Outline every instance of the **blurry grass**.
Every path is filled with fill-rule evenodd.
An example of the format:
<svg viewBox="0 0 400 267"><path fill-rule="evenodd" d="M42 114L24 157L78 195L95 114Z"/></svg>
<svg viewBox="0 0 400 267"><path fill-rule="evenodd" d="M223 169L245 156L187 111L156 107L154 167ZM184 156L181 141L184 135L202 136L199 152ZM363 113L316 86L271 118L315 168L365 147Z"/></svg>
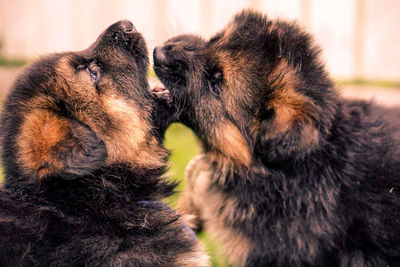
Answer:
<svg viewBox="0 0 400 267"><path fill-rule="evenodd" d="M4 179L4 175L2 167L0 165L0 187ZM2 110L3 96L1 93L3 92L0 92L0 111Z"/></svg>
<svg viewBox="0 0 400 267"><path fill-rule="evenodd" d="M157 78L157 75L156 75L154 70L153 67L151 67L148 69L147 76L149 78Z"/></svg>
<svg viewBox="0 0 400 267"><path fill-rule="evenodd" d="M227 260L218 249L218 247L203 230L202 232L197 235L200 240L205 246L207 254L210 256L210 262L212 267L226 267L230 266Z"/></svg>
<svg viewBox="0 0 400 267"><path fill-rule="evenodd" d="M336 81L339 86L344 87L349 86L353 86L357 85L357 86L378 87L384 88L399 89L400 87L400 81L386 80L375 80L359 79L355 78L355 79L342 80L338 80Z"/></svg>
<svg viewBox="0 0 400 267"><path fill-rule="evenodd" d="M0 56L0 66L4 67L13 68L17 67L21 67L27 64L28 62L27 60L21 59L8 59Z"/></svg>
<svg viewBox="0 0 400 267"><path fill-rule="evenodd" d="M179 123L173 123L168 129L165 136L164 144L171 152L169 176L173 179L179 181L180 183L177 189L178 193L167 199L166 202L173 207L175 207L179 198L179 194L184 190L184 170L189 161L196 155L200 153L201 149L200 143L194 133L190 129ZM217 249L217 246L211 240L207 234L204 231L197 235L206 247L207 252L211 259L211 266L220 267L228 266L226 259L221 254Z"/></svg>
<svg viewBox="0 0 400 267"><path fill-rule="evenodd" d="M185 168L188 163L195 155L199 154L201 150L199 141L193 132L182 124L178 123L173 123L167 130L165 137L164 144L167 149L171 152L171 156L169 162L169 166L170 168L168 174L171 178L171 179L179 181L180 183L177 189L178 193L184 189L184 172ZM167 199L168 204L175 208L180 194L176 194Z"/></svg>

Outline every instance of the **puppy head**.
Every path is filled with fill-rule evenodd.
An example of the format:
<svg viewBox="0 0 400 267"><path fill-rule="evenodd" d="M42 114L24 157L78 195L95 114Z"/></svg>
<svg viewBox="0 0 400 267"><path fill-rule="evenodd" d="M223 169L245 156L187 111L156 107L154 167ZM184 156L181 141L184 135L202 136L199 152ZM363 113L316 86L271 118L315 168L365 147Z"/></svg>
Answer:
<svg viewBox="0 0 400 267"><path fill-rule="evenodd" d="M101 167L116 163L125 163L135 167L158 168L164 165L166 154L155 136L152 115L155 100L149 92L146 77L148 62L147 49L142 35L138 33L130 21L125 20L114 24L104 31L93 45L84 51L55 54L43 58L29 66L17 80L4 105L2 116L2 138L3 162L7 176L13 177L26 176L43 180L47 177L57 176L70 179L90 173Z"/></svg>
<svg viewBox="0 0 400 267"><path fill-rule="evenodd" d="M319 60L318 50L313 44L309 35L301 31L296 25L280 21L272 21L257 12L245 11L235 16L225 29L217 34L207 42L191 37L197 40L194 47L186 38L177 37L169 40L154 52L155 71L166 87L171 91L172 101L183 111L180 119L192 127L198 133L210 150L214 150L239 163L247 165L257 157L266 162L277 162L301 158L318 148L327 132L333 115L335 93L322 65Z"/></svg>

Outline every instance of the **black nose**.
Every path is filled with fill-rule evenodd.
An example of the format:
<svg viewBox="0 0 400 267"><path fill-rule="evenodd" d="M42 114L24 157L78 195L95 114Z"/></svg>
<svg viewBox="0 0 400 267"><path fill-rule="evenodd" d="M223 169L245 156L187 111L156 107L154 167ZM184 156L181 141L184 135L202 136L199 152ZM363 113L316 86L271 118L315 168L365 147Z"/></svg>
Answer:
<svg viewBox="0 0 400 267"><path fill-rule="evenodd" d="M164 46L160 45L162 46L156 46L154 49L153 55L155 59L159 60L160 61L165 61L166 59L165 51L164 50Z"/></svg>
<svg viewBox="0 0 400 267"><path fill-rule="evenodd" d="M126 33L128 33L136 30L131 21L127 20L123 20L120 22L120 26L122 30Z"/></svg>

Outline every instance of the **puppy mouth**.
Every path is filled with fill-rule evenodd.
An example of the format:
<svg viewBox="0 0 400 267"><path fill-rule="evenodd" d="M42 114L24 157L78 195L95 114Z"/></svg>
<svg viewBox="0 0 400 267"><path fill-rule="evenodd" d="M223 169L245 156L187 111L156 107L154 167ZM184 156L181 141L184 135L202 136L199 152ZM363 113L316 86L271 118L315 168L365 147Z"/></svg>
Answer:
<svg viewBox="0 0 400 267"><path fill-rule="evenodd" d="M156 106L152 116L153 116L153 120L159 134L160 140L163 138L166 130L171 123L177 121L177 107L174 105L170 91L160 82L162 81L157 81L152 87L149 91L155 99Z"/></svg>
<svg viewBox="0 0 400 267"><path fill-rule="evenodd" d="M160 82L158 82L154 87L150 89L151 93L157 97L158 99L162 99L166 101L168 105L172 105L172 99L170 91Z"/></svg>

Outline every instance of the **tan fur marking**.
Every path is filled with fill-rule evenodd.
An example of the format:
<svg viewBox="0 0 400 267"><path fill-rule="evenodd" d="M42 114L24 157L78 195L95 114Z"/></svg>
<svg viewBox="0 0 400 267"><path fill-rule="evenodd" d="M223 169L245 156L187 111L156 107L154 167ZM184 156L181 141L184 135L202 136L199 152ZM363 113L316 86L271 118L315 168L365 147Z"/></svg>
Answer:
<svg viewBox="0 0 400 267"><path fill-rule="evenodd" d="M219 217L215 215L221 211L221 207L224 206L224 211L233 214L236 208L236 200L230 196L210 187L211 181L212 169L208 154L201 154L191 160L185 172L186 183L185 194L179 201L178 208L183 212L188 212L195 213L198 217L198 221L203 221L207 230L214 240L217 240L223 251L228 257L231 263L236 264L233 266L244 266L245 261L253 245L249 239L235 230L225 225L223 219L230 217L228 213ZM249 210L249 216L254 216L251 212ZM190 207L186 204L190 202Z"/></svg>
<svg viewBox="0 0 400 267"><path fill-rule="evenodd" d="M216 129L215 138L215 142L214 146L218 148L221 153L232 160L236 163L246 165L244 166L249 166L252 160L249 146L247 142L239 130L233 123L227 122L221 122Z"/></svg>
<svg viewBox="0 0 400 267"><path fill-rule="evenodd" d="M201 196L203 192L207 192L209 188L211 182L209 178L210 174L206 170L210 167L206 165L204 167L201 163L203 160L204 154L200 154L193 158L188 164L185 169L184 177L186 182L185 189L182 193L179 199L176 209L179 213L188 218L188 223L192 229L197 229L200 224L200 215L199 210L197 206L200 202L196 198L196 196Z"/></svg>
<svg viewBox="0 0 400 267"><path fill-rule="evenodd" d="M235 54L230 51L226 50L216 50L213 56L218 59L219 64L222 68L222 71L224 76L224 80L227 84L228 89L237 83L237 79L241 77L236 74L238 73L242 73L247 71L246 67L249 63L249 60L246 54L242 54L242 52L238 51Z"/></svg>
<svg viewBox="0 0 400 267"><path fill-rule="evenodd" d="M97 133L103 131L109 127L107 117L102 106L101 100L99 95L88 72L85 70L77 71L70 65L68 57L63 57L59 62L56 68L56 72L58 76L56 83L53 87L58 93L61 98L68 104L73 102L72 111L77 118L92 128Z"/></svg>
<svg viewBox="0 0 400 267"><path fill-rule="evenodd" d="M163 157L165 153L159 146L154 136L151 135L151 128L148 122L143 118L148 116L144 111L140 111L135 107L129 104L118 96L104 96L103 100L104 102L105 111L114 125L104 136L101 136L106 144L109 154L108 162L129 161L137 166L160 167L165 164Z"/></svg>
<svg viewBox="0 0 400 267"><path fill-rule="evenodd" d="M205 252L204 246L199 242L195 245L194 251L182 254L178 254L175 262L174 266L191 267L206 267L210 265L209 262L209 257Z"/></svg>
<svg viewBox="0 0 400 267"><path fill-rule="evenodd" d="M217 225L213 226L208 226L207 228L215 240L218 240L219 245L220 244L224 254L228 256L229 260L234 267L239 267L244 266L249 253L252 249L252 245L250 240L244 236L239 232L231 228L229 228L223 225Z"/></svg>
<svg viewBox="0 0 400 267"><path fill-rule="evenodd" d="M270 75L269 80L273 81L274 92L271 99L267 105L267 109L273 109L275 112L275 121L271 130L275 134L283 133L292 127L293 123L297 121L302 121L309 120L309 112L308 105L310 104L310 100L295 91L295 87L300 83L299 79L296 74L294 69L283 59Z"/></svg>
<svg viewBox="0 0 400 267"><path fill-rule="evenodd" d="M55 172L63 167L63 163L57 160L52 154L52 150L58 142L64 139L68 131L68 121L58 117L48 111L39 109L35 109L27 115L21 127L21 131L17 138L17 144L19 148L19 160L26 174L33 175L37 175L41 179L47 174Z"/></svg>
<svg viewBox="0 0 400 267"><path fill-rule="evenodd" d="M84 70L76 72L75 68L71 67L70 60L71 60L68 56L64 56L66 57L63 57L59 60L56 68L56 72L59 76L63 77L69 85L73 85L78 86L79 84L80 89L83 90L82 86L85 87L93 87L93 83L92 79L89 74ZM88 90L87 94L91 94ZM94 90L92 94L96 93L94 92Z"/></svg>
<svg viewBox="0 0 400 267"><path fill-rule="evenodd" d="M92 81L90 76L85 70L77 71L70 65L70 61L69 57L62 57L59 61L55 70L58 76L57 83L53 88L61 91L60 92L64 97L65 100L77 98L83 96L81 100L89 100L97 95Z"/></svg>
<svg viewBox="0 0 400 267"><path fill-rule="evenodd" d="M216 218L214 214L218 213L223 206L226 212L235 213L236 207L235 199L223 194L222 192L215 190L210 190L207 192L203 192L201 202L198 204L202 206L201 217L205 223L205 228L212 238L217 241L217 243L222 248L222 252L229 258L229 262L235 264L232 266L244 266L249 253L252 249L252 241L236 230L228 226L224 223L224 219L227 218L227 214L221 216L221 218Z"/></svg>
<svg viewBox="0 0 400 267"><path fill-rule="evenodd" d="M208 191L204 191L199 194L199 191L196 195L202 197L201 202L196 203L202 207L201 214L201 218L205 223L205 228L212 238L217 241L221 248L223 253L229 258L229 262L233 264L236 267L244 266L249 253L252 249L252 241L236 230L226 225L224 221L232 216L237 208L237 200L233 197L225 194L218 190L208 188ZM220 216L222 217L217 219L214 215L220 211L223 206L224 214ZM206 173L205 171L201 180L210 179L205 177ZM252 211L248 211L250 216Z"/></svg>
<svg viewBox="0 0 400 267"><path fill-rule="evenodd" d="M230 41L229 40L232 35L236 30L236 24L232 21L225 27L223 31L223 35L221 37L216 43L217 46L221 46L226 43Z"/></svg>
<svg viewBox="0 0 400 267"><path fill-rule="evenodd" d="M300 146L302 147L306 147L311 145L312 144L318 144L319 138L319 133L317 129L310 123L303 127L301 131L301 135Z"/></svg>

